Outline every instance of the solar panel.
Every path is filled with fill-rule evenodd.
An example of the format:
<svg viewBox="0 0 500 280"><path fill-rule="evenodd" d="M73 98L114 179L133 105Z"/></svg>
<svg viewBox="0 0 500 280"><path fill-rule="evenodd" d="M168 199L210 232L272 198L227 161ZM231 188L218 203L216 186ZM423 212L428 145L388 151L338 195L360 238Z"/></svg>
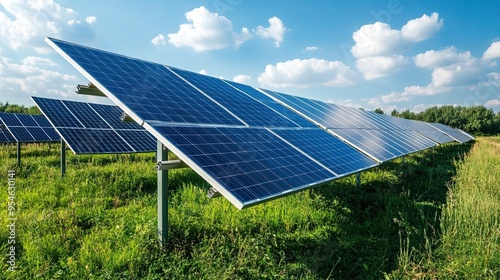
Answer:
<svg viewBox="0 0 500 280"><path fill-rule="evenodd" d="M367 169L378 164L371 159L322 129L299 130L295 129L275 129L273 132L314 159L339 176L343 176Z"/></svg>
<svg viewBox="0 0 500 280"><path fill-rule="evenodd" d="M12 136L11 134L3 124L4 123L0 123L0 143L15 143L16 141Z"/></svg>
<svg viewBox="0 0 500 280"><path fill-rule="evenodd" d="M44 116L12 113L0 113L0 117L5 127L1 130L6 130L10 133L6 134L4 131L2 137L0 137L6 141L14 139L10 142L46 142L59 141L60 137L55 132L54 128L47 122Z"/></svg>
<svg viewBox="0 0 500 280"><path fill-rule="evenodd" d="M469 136L461 132L446 125L438 123L429 123L427 124L445 133L457 141L461 143L464 143L469 141L472 140Z"/></svg>
<svg viewBox="0 0 500 280"><path fill-rule="evenodd" d="M259 128L213 127L180 127L163 126L154 128L173 146L173 151L181 157L185 156L187 165L191 162L195 169L201 173L206 173L214 184L223 188L218 188L232 203L241 208L337 178L337 176L276 136L267 129Z"/></svg>
<svg viewBox="0 0 500 280"><path fill-rule="evenodd" d="M72 151L76 154L126 153L139 152L147 152L156 150L156 140L143 128L136 123L125 123L120 120L122 112L118 107L114 106L87 103L83 102L66 101L36 97L31 97L40 109L54 125L57 131L61 136Z"/></svg>
<svg viewBox="0 0 500 280"><path fill-rule="evenodd" d="M313 100L259 89L159 64L144 61L54 39L46 38L47 42L125 112L143 126L169 149L240 209L369 168L377 164L374 160L381 162L433 146L435 142L386 118L354 109ZM121 137L126 140L129 133L121 133ZM330 128L330 133L316 127Z"/></svg>

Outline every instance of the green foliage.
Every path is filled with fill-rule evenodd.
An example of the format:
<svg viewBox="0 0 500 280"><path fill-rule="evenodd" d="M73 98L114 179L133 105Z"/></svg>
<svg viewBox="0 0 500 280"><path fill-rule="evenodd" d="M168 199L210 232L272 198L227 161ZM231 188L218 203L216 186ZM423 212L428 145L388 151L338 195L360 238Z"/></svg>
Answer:
<svg viewBox="0 0 500 280"><path fill-rule="evenodd" d="M2 261L0 279L323 279L418 278L427 266L417 266L431 262L437 266L429 267L445 276L451 262L437 254L441 243L441 214L446 208L447 185L460 172L462 157L473 146L469 144L449 144L408 156L403 164L398 159L362 173L362 187L356 187L354 174L314 189L304 191L240 211L223 198L206 199L208 184L189 168L169 171L169 235L166 247L162 249L157 243L156 174L154 167L155 154L76 156L68 154L67 176L59 178L59 153L57 145L22 145L23 165L16 168L16 199L19 204L18 216L17 271L13 274L7 271L6 261ZM0 146L0 189L7 188L6 172L15 165L15 146ZM8 232L5 215L7 192L0 191L0 254L5 256ZM471 270L458 275L489 275L475 273L486 267L470 266ZM425 271L430 279L434 275Z"/></svg>
<svg viewBox="0 0 500 280"><path fill-rule="evenodd" d="M9 104L8 100L6 103L2 103L0 100L0 112L13 113L35 114L41 114L40 110L36 106L26 107L22 105L10 104Z"/></svg>
<svg viewBox="0 0 500 280"><path fill-rule="evenodd" d="M500 133L500 112L496 116L492 109L488 109L483 106L473 106L469 107L455 106L448 105L450 106L435 107L431 107L417 114L408 110L404 111L400 113L395 110L391 111L392 116L428 122L440 123L478 135L491 135Z"/></svg>
<svg viewBox="0 0 500 280"><path fill-rule="evenodd" d="M384 114L384 111L380 108L376 108L374 111L375 113L380 114Z"/></svg>

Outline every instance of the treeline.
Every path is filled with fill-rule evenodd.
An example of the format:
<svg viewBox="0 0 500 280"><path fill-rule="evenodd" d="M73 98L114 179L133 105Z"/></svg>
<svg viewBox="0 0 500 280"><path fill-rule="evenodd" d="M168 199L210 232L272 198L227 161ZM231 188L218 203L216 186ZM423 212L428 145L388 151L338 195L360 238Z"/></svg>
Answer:
<svg viewBox="0 0 500 280"><path fill-rule="evenodd" d="M411 112L407 110L400 112L393 110L390 115L393 116L409 119L445 124L454 128L458 128L476 135L491 135L500 133L500 112L496 114L492 109L488 109L483 106L474 106L466 107L465 106L451 106L431 107L419 113ZM376 112L383 113L383 111L377 108Z"/></svg>
<svg viewBox="0 0 500 280"><path fill-rule="evenodd" d="M41 114L40 110L35 106L27 107L23 105L11 104L7 101L8 102L4 103L0 101L0 112L11 113L15 113L34 114Z"/></svg>

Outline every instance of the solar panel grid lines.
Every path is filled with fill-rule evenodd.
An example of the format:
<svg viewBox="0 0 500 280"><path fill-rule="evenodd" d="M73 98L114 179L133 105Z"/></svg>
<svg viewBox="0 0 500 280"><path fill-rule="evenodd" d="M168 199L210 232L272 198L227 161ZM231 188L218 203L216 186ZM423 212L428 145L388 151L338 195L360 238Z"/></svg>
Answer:
<svg viewBox="0 0 500 280"><path fill-rule="evenodd" d="M221 80L242 93L259 102L279 115L271 115L272 119L270 120L266 120L266 123L271 123L266 127L280 127L283 122L279 119L285 119L294 124L291 126L304 127L315 127L317 126L308 121L293 111L282 105L278 103L261 92L253 87L238 83L225 80ZM289 123L285 123L285 126L290 126Z"/></svg>
<svg viewBox="0 0 500 280"><path fill-rule="evenodd" d="M231 125L243 125L240 121L224 109L187 83L176 74L163 65L122 56L83 46L71 44L63 41L47 38L47 42L115 103L125 110L127 114L137 121L156 121L176 123L193 123ZM124 106L123 102L127 102L128 106ZM107 61L106 65L102 61ZM115 84L115 80L120 81Z"/></svg>
<svg viewBox="0 0 500 280"><path fill-rule="evenodd" d="M321 164L333 172L338 176L344 176L358 172L361 170L365 170L378 165L375 161L342 141L326 131L319 128L317 129L300 130L294 129L272 129L273 133Z"/></svg>
<svg viewBox="0 0 500 280"><path fill-rule="evenodd" d="M26 114L12 113L0 113L0 118L2 121L5 131L2 138L6 141L17 142L23 142L27 143L32 142L49 142L58 141L60 138L55 132L54 128L46 120L43 116Z"/></svg>
<svg viewBox="0 0 500 280"><path fill-rule="evenodd" d="M459 131L452 128L446 125L438 123L427 123L428 125L433 127L443 132L451 137L457 141L461 143L464 143L469 141L472 140L468 135L464 134Z"/></svg>
<svg viewBox="0 0 500 280"><path fill-rule="evenodd" d="M273 198L337 178L337 176L316 163L285 142L278 138L265 128L215 127L161 126L154 129L172 146L172 150L184 156L203 174L221 188L216 188L240 209Z"/></svg>
<svg viewBox="0 0 500 280"><path fill-rule="evenodd" d="M0 143L15 143L16 141L13 137L12 135L3 124L4 123L0 123Z"/></svg>
<svg viewBox="0 0 500 280"><path fill-rule="evenodd" d="M31 97L42 112L46 115L49 122L53 124L55 128L72 151L76 154L130 153L139 152L148 152L156 150L156 140L143 128L136 123L121 123L120 117L122 111L115 106L96 104L81 102L43 98L37 97ZM72 121L63 120L66 117ZM77 124L71 128L70 124Z"/></svg>

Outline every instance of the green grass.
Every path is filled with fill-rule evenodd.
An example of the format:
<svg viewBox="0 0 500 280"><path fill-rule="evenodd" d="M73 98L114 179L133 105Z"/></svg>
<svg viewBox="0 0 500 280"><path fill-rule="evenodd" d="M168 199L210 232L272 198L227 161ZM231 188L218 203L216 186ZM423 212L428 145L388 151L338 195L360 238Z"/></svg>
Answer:
<svg viewBox="0 0 500 280"><path fill-rule="evenodd" d="M354 175L325 185L240 211L223 198L208 199L205 194L210 186L190 169L169 171L169 238L164 250L157 243L155 154L74 156L68 153L67 175L62 179L60 175L58 145L22 145L22 166L16 169L16 186L17 214L16 273L8 272L6 260L2 260L0 279L302 279L354 279L417 278L423 276L444 275L454 268L462 268L468 271L451 271L457 276L484 275L493 277L497 272L482 259L467 268L443 248L456 248L451 224L458 218L448 213L452 203L447 198L448 187L455 189L462 170L475 154L467 155L474 144L452 144L407 156L405 165L396 160L362 173L362 187L356 187ZM7 203L7 170L15 166L15 149L11 146L0 146L0 252L3 257L8 252ZM484 230L484 239L476 240L484 246L494 241ZM490 261L498 250L492 243ZM489 270L477 275L476 271Z"/></svg>

